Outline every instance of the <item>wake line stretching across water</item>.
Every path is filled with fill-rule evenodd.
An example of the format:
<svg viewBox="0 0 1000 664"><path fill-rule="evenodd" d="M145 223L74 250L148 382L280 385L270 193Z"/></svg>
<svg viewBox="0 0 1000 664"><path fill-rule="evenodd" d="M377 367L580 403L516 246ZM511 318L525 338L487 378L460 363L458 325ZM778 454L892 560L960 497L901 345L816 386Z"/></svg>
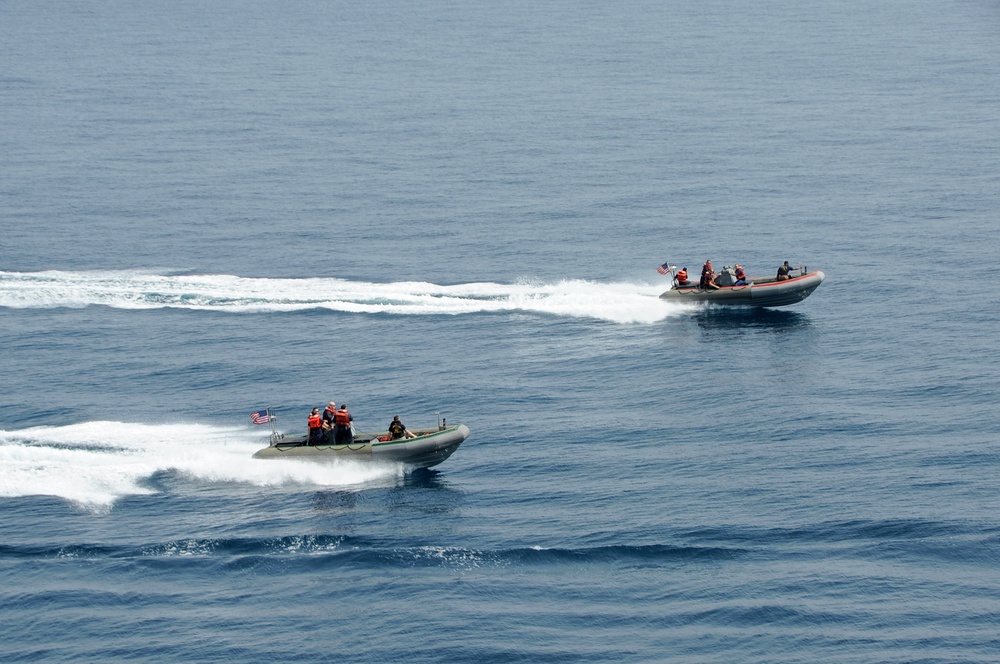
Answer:
<svg viewBox="0 0 1000 664"><path fill-rule="evenodd" d="M177 276L129 271L66 272L60 271L21 273L0 271L0 306L12 308L46 308L100 305L123 309L177 308L238 313L263 313L323 309L353 313L408 315L457 315L485 312L525 311L552 315L599 319L622 323L652 323L684 308L657 298L664 286L623 283L605 284L581 280L566 280L551 284L527 283L504 284L483 282L447 286L421 282L358 282L329 278L283 279L238 277L229 275L193 275Z"/></svg>
<svg viewBox="0 0 1000 664"><path fill-rule="evenodd" d="M349 562L366 569L433 567L472 569L488 567L499 568L514 566L579 564L600 565L679 563L736 559L747 554L748 550L736 547L677 544L604 546L561 549L534 547L483 549L437 546L385 546L384 542L358 536L311 534L261 538L199 538L176 540L138 546L109 544L59 544L47 547L10 545L0 545L0 554L7 558L34 559L69 558L95 560L110 557L117 558L244 556L318 555L331 557L339 567Z"/></svg>
<svg viewBox="0 0 1000 664"><path fill-rule="evenodd" d="M279 464L269 464L250 457L261 445L260 434L243 427L218 427L190 424L158 425L96 421L57 427L39 427L10 431L0 430L0 498L39 495L57 496L93 509L105 509L123 496L155 494L148 481L157 473L165 471L177 472L199 481L241 483L259 486L299 484L323 487L356 485L403 476L403 467L393 464L363 464L351 462L324 464L290 461Z"/></svg>

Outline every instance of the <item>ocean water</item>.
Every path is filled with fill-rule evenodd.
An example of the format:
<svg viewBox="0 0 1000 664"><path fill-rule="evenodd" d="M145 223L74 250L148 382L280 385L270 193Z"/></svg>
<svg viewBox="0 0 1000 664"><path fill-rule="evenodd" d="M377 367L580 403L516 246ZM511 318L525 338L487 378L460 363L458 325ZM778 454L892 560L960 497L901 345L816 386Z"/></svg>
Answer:
<svg viewBox="0 0 1000 664"><path fill-rule="evenodd" d="M987 662L1000 660L999 299L991 285L1000 248L1000 7L991 2L570 2L32 3L12 0L0 7L0 661L647 662ZM410 427L463 421L473 434L445 464L421 473L395 465L275 463L250 458L268 439L247 414L270 405L283 432L301 432L309 409L332 399L348 403L360 429L384 428L395 413ZM784 259L826 271L827 281L803 303L779 310L719 310L658 300L668 281L654 271L664 260L696 271L706 258L769 276Z"/></svg>

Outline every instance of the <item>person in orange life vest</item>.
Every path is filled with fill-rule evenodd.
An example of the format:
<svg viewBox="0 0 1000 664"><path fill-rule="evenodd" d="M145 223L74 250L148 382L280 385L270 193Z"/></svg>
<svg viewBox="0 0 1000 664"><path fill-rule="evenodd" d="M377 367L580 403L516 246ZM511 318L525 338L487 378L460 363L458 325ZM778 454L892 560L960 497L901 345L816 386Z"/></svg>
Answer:
<svg viewBox="0 0 1000 664"><path fill-rule="evenodd" d="M736 286L742 286L747 285L746 274L744 268L739 264L735 264L735 275L736 280L734 284Z"/></svg>
<svg viewBox="0 0 1000 664"><path fill-rule="evenodd" d="M677 286L684 286L688 285L688 273L685 267L678 271L675 277Z"/></svg>
<svg viewBox="0 0 1000 664"><path fill-rule="evenodd" d="M720 288L715 284L715 273L712 265L711 260L707 260L703 266L700 280L699 287L703 289L716 289Z"/></svg>
<svg viewBox="0 0 1000 664"><path fill-rule="evenodd" d="M312 409L307 421L308 427L308 445L314 445L323 443L323 433L322 422L318 407Z"/></svg>
<svg viewBox="0 0 1000 664"><path fill-rule="evenodd" d="M353 418L349 413L345 404L341 404L340 409L336 411L334 422L334 430L335 444L340 445L345 445L353 443L353 435L351 427L351 422Z"/></svg>
<svg viewBox="0 0 1000 664"><path fill-rule="evenodd" d="M332 428L334 422L336 410L336 403L331 400L322 413L322 422L325 428Z"/></svg>

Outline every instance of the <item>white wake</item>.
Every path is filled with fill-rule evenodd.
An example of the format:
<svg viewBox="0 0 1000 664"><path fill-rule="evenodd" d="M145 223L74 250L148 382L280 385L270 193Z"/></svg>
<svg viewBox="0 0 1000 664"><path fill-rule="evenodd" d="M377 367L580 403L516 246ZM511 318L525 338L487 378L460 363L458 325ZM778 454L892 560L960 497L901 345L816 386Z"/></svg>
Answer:
<svg viewBox="0 0 1000 664"><path fill-rule="evenodd" d="M351 313L409 315L458 315L485 312L508 312L519 311L560 316L600 319L618 323L652 323L684 310L684 306L666 302L656 297L667 287L663 284L605 283L583 280L564 280L553 283L522 282L506 284L488 282L448 285L419 282L395 282L385 283L350 281L333 278L251 278L228 275L173 275L134 271L54 271L26 273L0 271L0 307L25 308L83 307L100 305L122 309L176 308L241 313L286 312L318 308Z"/></svg>
<svg viewBox="0 0 1000 664"><path fill-rule="evenodd" d="M192 424L160 425L99 421L55 427L38 427L9 431L0 430L0 498L40 495L56 496L92 509L105 509L124 496L156 493L148 481L159 471L174 471L199 481L218 483L240 483L257 486L305 485L319 487L345 487L403 476L402 465L342 461L320 464L290 460L272 461L252 459L253 452L268 444L259 431L241 427L220 427Z"/></svg>

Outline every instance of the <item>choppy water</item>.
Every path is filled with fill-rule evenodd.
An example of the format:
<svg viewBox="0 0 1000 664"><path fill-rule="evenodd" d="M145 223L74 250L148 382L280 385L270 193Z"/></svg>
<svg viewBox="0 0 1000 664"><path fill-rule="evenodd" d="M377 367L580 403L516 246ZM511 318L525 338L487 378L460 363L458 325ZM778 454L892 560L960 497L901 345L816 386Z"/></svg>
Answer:
<svg viewBox="0 0 1000 664"><path fill-rule="evenodd" d="M997 253L1000 192L1000 10L992 3L912 1L891 4L591 3L367 3L2 4L0 10L0 514L0 659L7 661L684 661L986 662L1000 653L1000 564L997 296L987 289ZM473 434L452 458L431 472L411 473L396 465L269 463L250 459L268 436L247 414L272 405L282 430L301 432L309 407L346 400L361 428L383 428L395 413L411 426L464 421ZM785 259L825 270L828 280L800 305L776 311L721 311L660 301L664 259L696 270L706 258L769 275Z"/></svg>

